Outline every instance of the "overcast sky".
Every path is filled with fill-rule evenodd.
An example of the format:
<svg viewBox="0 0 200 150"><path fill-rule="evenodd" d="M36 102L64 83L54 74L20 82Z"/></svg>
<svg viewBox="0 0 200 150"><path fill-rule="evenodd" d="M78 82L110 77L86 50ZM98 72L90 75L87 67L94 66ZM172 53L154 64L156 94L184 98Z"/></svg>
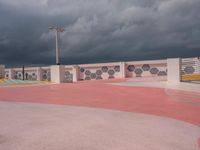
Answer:
<svg viewBox="0 0 200 150"><path fill-rule="evenodd" d="M55 37L53 33L48 31L48 26L53 25L63 26L66 30L60 36L61 62L65 64L92 63L99 62L123 61L130 60L160 59L170 57L185 57L200 56L200 0L0 0L0 62L7 65L55 64Z"/></svg>

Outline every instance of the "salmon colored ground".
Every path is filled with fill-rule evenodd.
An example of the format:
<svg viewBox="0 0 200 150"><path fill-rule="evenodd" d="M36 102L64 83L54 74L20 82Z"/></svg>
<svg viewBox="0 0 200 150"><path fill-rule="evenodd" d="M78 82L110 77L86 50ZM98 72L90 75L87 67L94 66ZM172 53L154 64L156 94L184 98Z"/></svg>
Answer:
<svg viewBox="0 0 200 150"><path fill-rule="evenodd" d="M148 114L151 114L168 117L184 121L200 126L200 93L195 93L183 91L170 90L166 93L166 89L157 88L135 87L128 87L112 85L106 83L125 81L123 80L110 80L108 81L84 81L75 83L71 83L52 85L28 87L20 87L4 88L0 88L0 101L21 102L47 103L54 104L71 105L80 106L95 107L111 109L133 112L140 112Z"/></svg>
<svg viewBox="0 0 200 150"><path fill-rule="evenodd" d="M198 140L198 145L200 149L200 137Z"/></svg>

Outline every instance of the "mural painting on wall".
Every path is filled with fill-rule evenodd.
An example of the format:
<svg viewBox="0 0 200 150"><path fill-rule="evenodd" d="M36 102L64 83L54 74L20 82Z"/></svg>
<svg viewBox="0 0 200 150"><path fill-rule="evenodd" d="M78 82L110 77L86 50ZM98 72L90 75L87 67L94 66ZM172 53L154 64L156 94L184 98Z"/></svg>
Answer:
<svg viewBox="0 0 200 150"><path fill-rule="evenodd" d="M185 82L186 80L186 82L189 81L189 82L192 81L199 81L200 79L200 62L199 58L183 58L185 59L181 59L181 80Z"/></svg>
<svg viewBox="0 0 200 150"><path fill-rule="evenodd" d="M111 66L113 67L107 66L101 66L103 67L99 67L95 69L85 68L80 68L80 72L83 76L82 80L96 80L107 79L111 79L116 77L115 75L120 72L120 66Z"/></svg>
<svg viewBox="0 0 200 150"><path fill-rule="evenodd" d="M50 69L44 69L46 70L42 70L42 81L50 81L51 79Z"/></svg>
<svg viewBox="0 0 200 150"><path fill-rule="evenodd" d="M36 72L25 72L25 80L37 80L37 77Z"/></svg>
<svg viewBox="0 0 200 150"><path fill-rule="evenodd" d="M199 73L199 69L197 68L200 68L200 60L197 58L185 58L181 59L181 71L182 75L189 74L187 75L193 74L197 74Z"/></svg>
<svg viewBox="0 0 200 150"><path fill-rule="evenodd" d="M7 71L5 71L5 78L8 79L9 77L9 72Z"/></svg>
<svg viewBox="0 0 200 150"><path fill-rule="evenodd" d="M64 75L65 81L66 82L73 82L73 75L70 71L66 70L65 73L65 77Z"/></svg>
<svg viewBox="0 0 200 150"><path fill-rule="evenodd" d="M24 76L24 80L33 80L31 81L37 80L37 75L35 70L35 72L33 71L25 71ZM23 79L23 75L22 71L15 71L14 74L14 79L21 80ZM7 72L5 76L6 76L7 79L9 76Z"/></svg>
<svg viewBox="0 0 200 150"><path fill-rule="evenodd" d="M22 71L15 71L14 74L14 79L19 80L21 80L23 78L22 73Z"/></svg>
<svg viewBox="0 0 200 150"><path fill-rule="evenodd" d="M146 75L142 75L146 72L150 73L149 74L149 75L154 76L167 76L167 71L166 66L161 67L163 68L159 67L152 66L149 64L141 64L143 65L139 65L139 67L134 65L128 65L127 67L127 71L132 74L129 74L129 78L131 76L141 77Z"/></svg>
<svg viewBox="0 0 200 150"><path fill-rule="evenodd" d="M185 68L184 66L183 73L184 74L192 74L196 71L195 70L193 66L186 66Z"/></svg>

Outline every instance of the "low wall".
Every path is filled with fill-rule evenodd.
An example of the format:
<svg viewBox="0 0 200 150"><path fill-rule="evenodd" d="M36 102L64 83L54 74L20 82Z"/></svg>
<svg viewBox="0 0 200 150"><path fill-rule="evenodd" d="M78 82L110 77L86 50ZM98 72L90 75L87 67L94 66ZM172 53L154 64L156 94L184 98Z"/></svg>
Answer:
<svg viewBox="0 0 200 150"><path fill-rule="evenodd" d="M115 63L107 63L95 64L91 64L79 65L79 80L97 80L106 79L121 78L121 69L120 67L121 63L119 62Z"/></svg>
<svg viewBox="0 0 200 150"><path fill-rule="evenodd" d="M133 61L127 62L107 63L95 64L83 65L79 65L80 69L79 78L81 80L95 80L106 79L121 78L125 77L129 78L140 77L152 77L167 76L167 64L166 60L156 60L152 61Z"/></svg>
<svg viewBox="0 0 200 150"><path fill-rule="evenodd" d="M68 82L84 80L99 80L123 78L128 77L126 78L143 77L151 77L156 78L162 76L165 81L167 78L167 61L165 60L154 60L152 61L135 61L123 62L105 63L91 64L69 65L62 65L62 67L56 68L54 67L55 70L62 69L58 71L64 75L59 76L60 80L63 82ZM54 79L51 80L51 76L55 78L55 75L52 76L51 73L56 72L51 70L51 66L47 67L25 67L25 71L24 74L25 80L53 81ZM5 78L16 79L23 79L22 68L11 68L5 70Z"/></svg>
<svg viewBox="0 0 200 150"><path fill-rule="evenodd" d="M167 76L167 60L154 60L152 61L140 61L126 62L126 76L129 77L154 77L163 76Z"/></svg>
<svg viewBox="0 0 200 150"><path fill-rule="evenodd" d="M74 65L46 66L48 67L25 67L24 76L26 81L27 80L50 81L58 83L65 82L73 82L84 80L101 80L123 78L138 78L149 77L153 80L161 79L162 80L166 80L170 82L177 82L184 81L199 80L200 72L200 59L196 57L197 58L186 58L182 59L178 58L173 58L162 60L140 61L117 62L109 63L86 64ZM22 68L11 68L9 69L5 69L5 74L5 78L14 79L23 79ZM1 71L1 76L4 75L3 71ZM5 68L2 65L1 68Z"/></svg>
<svg viewBox="0 0 200 150"><path fill-rule="evenodd" d="M32 80L45 81L49 81L51 80L50 67L27 67L26 69L25 67L24 78L26 80ZM5 78L10 79L15 79L22 80L23 78L23 72L22 68L12 68L10 69L5 69Z"/></svg>

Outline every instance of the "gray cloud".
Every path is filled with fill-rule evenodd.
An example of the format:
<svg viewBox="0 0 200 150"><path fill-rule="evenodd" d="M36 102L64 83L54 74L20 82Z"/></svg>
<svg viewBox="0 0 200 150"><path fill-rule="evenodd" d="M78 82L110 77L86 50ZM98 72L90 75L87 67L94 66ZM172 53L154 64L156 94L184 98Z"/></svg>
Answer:
<svg viewBox="0 0 200 150"><path fill-rule="evenodd" d="M9 65L14 64L54 64L55 51L54 35L48 31L48 25L57 25L65 27L65 32L60 35L60 44L62 52L62 63L68 64L77 63L105 62L108 61L132 60L147 59L157 59L171 57L183 57L200 56L200 0L146 0L103 0L99 1L95 0L38 0L37 3L33 0L0 0L0 17L1 21L0 26L0 63L4 63Z"/></svg>

